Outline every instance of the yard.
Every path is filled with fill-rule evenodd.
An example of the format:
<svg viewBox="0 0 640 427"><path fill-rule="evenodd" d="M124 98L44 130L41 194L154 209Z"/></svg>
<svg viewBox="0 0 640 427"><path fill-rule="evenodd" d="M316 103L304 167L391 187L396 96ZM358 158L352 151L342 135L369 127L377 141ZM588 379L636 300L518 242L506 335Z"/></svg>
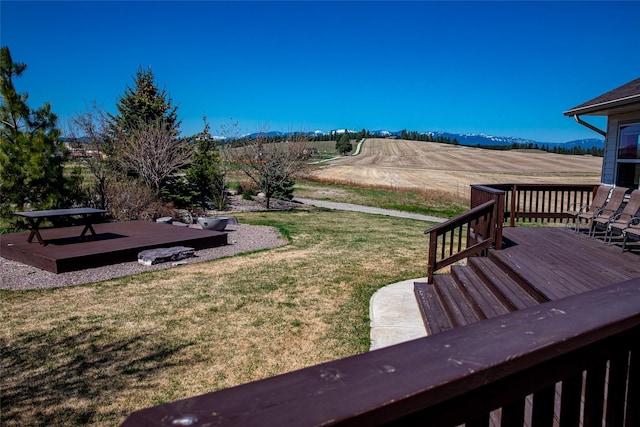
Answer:
<svg viewBox="0 0 640 427"><path fill-rule="evenodd" d="M430 223L364 214L316 210L304 211L238 214L239 222L274 226L291 241L284 247L97 283L39 291L1 292L2 304L2 425L117 425L134 410L242 383L369 350L368 304L370 296L379 288L389 283L425 275L426 240L423 231Z"/></svg>
<svg viewBox="0 0 640 427"><path fill-rule="evenodd" d="M394 282L427 275L427 239L423 232L431 223L373 215L312 209L283 212L237 214L240 223L274 226L291 242L279 248L136 275L99 283L33 291L0 291L2 331L1 370L2 407L0 423L7 426L38 425L119 425L132 411L367 351L369 347L369 298L378 288ZM406 163L413 154L395 162L406 167L390 168L385 162L391 153L379 157L380 167L362 165L343 178L345 184L359 183L361 189L302 183L295 193L301 197L322 198L401 209L412 208L439 216L453 216L466 208L468 188L446 168L440 169L438 164L420 168ZM548 153L512 153L512 160L503 159L500 152L481 150L474 155L487 155L475 163L488 167L494 163L532 164L530 173L517 176L523 181L596 182L600 160L584 156L549 157ZM477 177L465 172L455 172L460 179L487 182L507 180L507 176L487 170ZM550 159L573 162L573 171L561 173ZM342 171L341 165L315 170L320 174ZM442 183L437 189L414 186L420 182ZM469 156L477 149L451 146ZM372 179L359 181L360 171ZM346 158L340 162L353 162L358 158ZM420 174L436 177L431 181ZM421 157L427 161L434 153ZM389 191L380 193L376 186Z"/></svg>

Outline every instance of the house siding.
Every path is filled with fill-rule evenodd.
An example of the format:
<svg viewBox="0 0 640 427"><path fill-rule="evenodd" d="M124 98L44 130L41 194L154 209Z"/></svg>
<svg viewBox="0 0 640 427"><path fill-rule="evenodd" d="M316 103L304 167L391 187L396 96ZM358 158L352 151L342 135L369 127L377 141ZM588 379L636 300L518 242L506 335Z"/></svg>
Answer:
<svg viewBox="0 0 640 427"><path fill-rule="evenodd" d="M633 112L629 113L608 116L605 144L605 150L602 169L602 184L615 184L616 174L616 164L618 131L620 124L635 122L640 123L640 112Z"/></svg>

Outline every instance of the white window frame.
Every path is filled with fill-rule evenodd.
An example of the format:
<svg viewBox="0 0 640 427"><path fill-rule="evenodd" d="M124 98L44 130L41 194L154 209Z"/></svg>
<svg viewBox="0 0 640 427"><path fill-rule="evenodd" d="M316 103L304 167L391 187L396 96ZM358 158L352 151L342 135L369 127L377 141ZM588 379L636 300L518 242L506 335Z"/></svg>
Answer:
<svg viewBox="0 0 640 427"><path fill-rule="evenodd" d="M617 141L615 152L616 159L615 170L615 179L616 185L618 185L619 165L622 164L633 164L640 165L640 158L634 159L621 159L618 157L621 140L621 134L622 130L626 127L635 125L640 126L640 119L635 120L627 121L619 123L617 131ZM637 187L640 189L640 182ZM640 142L640 135L639 137L639 144Z"/></svg>

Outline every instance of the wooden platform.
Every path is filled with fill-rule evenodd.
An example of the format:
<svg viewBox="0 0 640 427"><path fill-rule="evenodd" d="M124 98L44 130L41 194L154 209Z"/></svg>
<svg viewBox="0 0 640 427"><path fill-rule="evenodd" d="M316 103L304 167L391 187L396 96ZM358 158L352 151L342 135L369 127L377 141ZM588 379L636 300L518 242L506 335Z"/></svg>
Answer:
<svg viewBox="0 0 640 427"><path fill-rule="evenodd" d="M98 224L93 225L97 235L81 241L80 237L83 226L45 229L40 230L46 245L41 245L37 242L27 243L29 232L6 234L0 236L0 256L55 273L67 272L137 260L137 254L143 250L162 247L183 246L192 247L198 250L227 244L227 233L223 232L197 229L147 221L129 221Z"/></svg>
<svg viewBox="0 0 640 427"><path fill-rule="evenodd" d="M600 239L592 239L582 233L577 234L566 228L519 227L503 229L504 248L500 250L490 250L487 257L470 257L465 266L452 266L451 273L434 275L434 284L415 283L415 291L428 332L432 334L529 307L548 301L556 300L631 279L640 277L640 254L637 247L623 253L619 245L607 245Z"/></svg>

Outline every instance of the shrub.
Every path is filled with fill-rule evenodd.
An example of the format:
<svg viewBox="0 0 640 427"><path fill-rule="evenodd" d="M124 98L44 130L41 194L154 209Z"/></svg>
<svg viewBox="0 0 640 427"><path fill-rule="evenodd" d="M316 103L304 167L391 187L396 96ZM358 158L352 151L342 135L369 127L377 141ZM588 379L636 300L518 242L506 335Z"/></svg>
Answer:
<svg viewBox="0 0 640 427"><path fill-rule="evenodd" d="M244 178L239 181L238 186L239 192L240 192L244 195L245 193L249 195L254 195L258 194L259 190L258 187L254 181L248 178Z"/></svg>
<svg viewBox="0 0 640 427"><path fill-rule="evenodd" d="M164 205L151 189L138 180L114 180L107 185L105 197L106 197L106 207L111 218L118 221L135 220L152 220L159 217L174 215L174 210L172 205Z"/></svg>

